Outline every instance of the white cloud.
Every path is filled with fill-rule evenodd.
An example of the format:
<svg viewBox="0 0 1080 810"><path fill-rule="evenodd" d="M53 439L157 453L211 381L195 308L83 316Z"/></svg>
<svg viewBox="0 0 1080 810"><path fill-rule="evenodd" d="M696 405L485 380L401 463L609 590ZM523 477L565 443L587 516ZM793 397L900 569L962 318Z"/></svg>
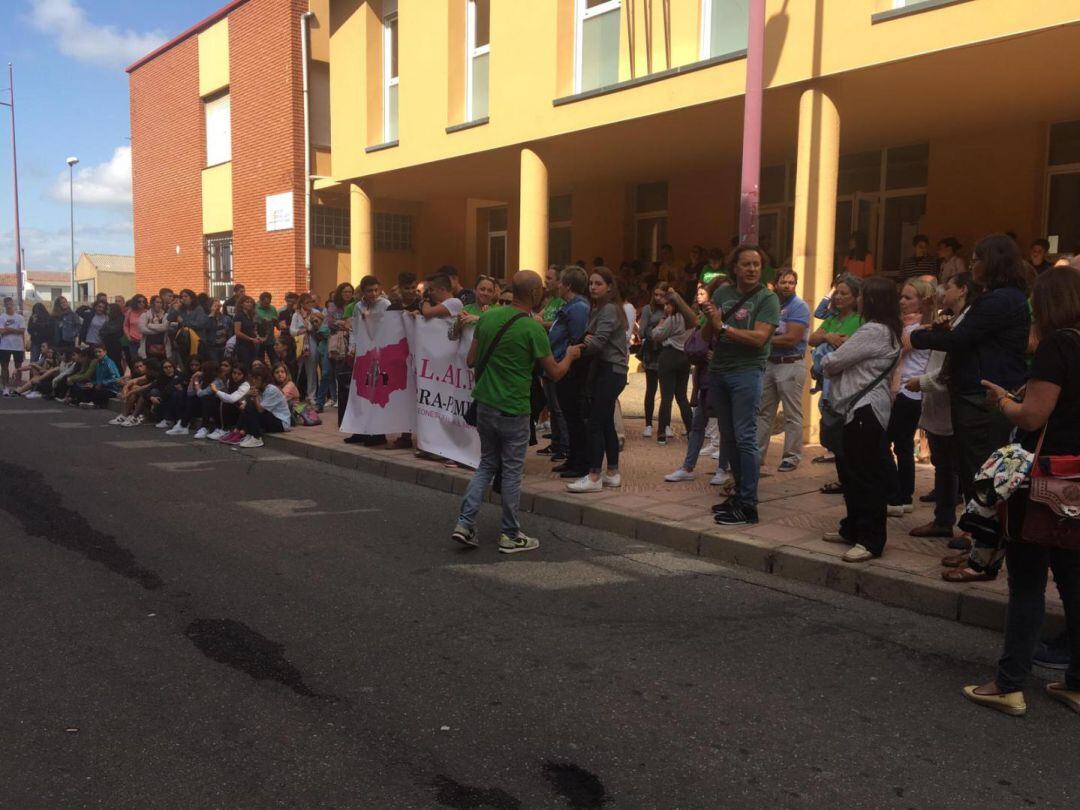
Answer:
<svg viewBox="0 0 1080 810"><path fill-rule="evenodd" d="M29 23L40 31L52 37L56 46L60 52L79 61L111 68L124 67L153 50L165 41L165 36L159 31L142 33L109 25L99 25L88 20L85 10L73 0L30 0Z"/></svg>
<svg viewBox="0 0 1080 810"><path fill-rule="evenodd" d="M45 229L24 225L21 230L21 245L25 252L27 269L40 270L63 271L70 269L70 234L68 228ZM127 221L116 221L103 224L76 225L75 242L76 257L83 251L129 255L133 252L131 223ZM14 243L12 230L9 228L0 232L0 272L14 272Z"/></svg>
<svg viewBox="0 0 1080 810"><path fill-rule="evenodd" d="M116 148L109 161L82 169L76 168L74 178L74 197L76 204L117 207L130 207L132 200L131 185L132 181L131 148L126 146ZM69 174L65 169L58 176L50 191L50 196L57 201L67 202L69 198Z"/></svg>

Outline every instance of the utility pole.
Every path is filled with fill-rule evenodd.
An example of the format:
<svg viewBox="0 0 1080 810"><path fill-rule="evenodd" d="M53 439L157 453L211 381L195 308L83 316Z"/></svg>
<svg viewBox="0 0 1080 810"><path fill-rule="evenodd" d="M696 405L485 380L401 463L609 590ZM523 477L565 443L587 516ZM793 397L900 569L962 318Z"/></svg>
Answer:
<svg viewBox="0 0 1080 810"><path fill-rule="evenodd" d="M23 305L23 293L24 289L22 259L19 205L17 158L15 119L15 100L13 76L13 67L10 62L8 66L9 79L10 103L0 101L0 105L9 107L10 111L12 161L13 173L14 213L14 230L15 270L17 289L17 310L21 313Z"/></svg>
<svg viewBox="0 0 1080 810"><path fill-rule="evenodd" d="M762 126L765 29L765 0L750 0L747 55L747 73L744 116L739 235L742 244L756 244L758 240Z"/></svg>

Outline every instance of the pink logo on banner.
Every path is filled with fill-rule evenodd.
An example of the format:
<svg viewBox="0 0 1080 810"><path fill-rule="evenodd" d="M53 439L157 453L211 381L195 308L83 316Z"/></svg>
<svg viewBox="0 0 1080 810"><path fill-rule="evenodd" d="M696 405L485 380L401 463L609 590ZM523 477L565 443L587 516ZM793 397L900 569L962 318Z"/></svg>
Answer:
<svg viewBox="0 0 1080 810"><path fill-rule="evenodd" d="M373 349L355 359L353 375L357 396L383 408L387 406L393 393L397 391L406 391L408 387L408 366L409 348L407 340L403 338L397 343Z"/></svg>

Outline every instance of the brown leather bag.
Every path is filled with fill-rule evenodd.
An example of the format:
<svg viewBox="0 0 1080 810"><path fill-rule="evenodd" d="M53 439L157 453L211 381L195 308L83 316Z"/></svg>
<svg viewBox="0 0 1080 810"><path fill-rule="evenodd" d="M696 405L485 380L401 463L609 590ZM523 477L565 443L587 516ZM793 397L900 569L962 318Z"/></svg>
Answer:
<svg viewBox="0 0 1080 810"><path fill-rule="evenodd" d="M1065 466L1074 467L1070 464L1050 464L1051 458L1039 459L1046 431L1045 426L1036 447L1021 535L1025 542L1070 549L1080 549L1080 476L1054 476L1055 467ZM1053 460L1068 461L1059 457Z"/></svg>

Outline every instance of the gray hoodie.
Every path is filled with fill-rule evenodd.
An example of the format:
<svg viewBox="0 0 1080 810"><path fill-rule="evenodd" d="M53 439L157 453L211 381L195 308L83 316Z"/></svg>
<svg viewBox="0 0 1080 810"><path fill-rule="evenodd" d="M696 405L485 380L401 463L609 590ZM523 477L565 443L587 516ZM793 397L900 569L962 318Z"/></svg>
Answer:
<svg viewBox="0 0 1080 810"><path fill-rule="evenodd" d="M583 354L611 364L616 370L628 373L629 369L626 329L619 318L623 311L615 302L609 302L592 310L587 327L587 340Z"/></svg>

